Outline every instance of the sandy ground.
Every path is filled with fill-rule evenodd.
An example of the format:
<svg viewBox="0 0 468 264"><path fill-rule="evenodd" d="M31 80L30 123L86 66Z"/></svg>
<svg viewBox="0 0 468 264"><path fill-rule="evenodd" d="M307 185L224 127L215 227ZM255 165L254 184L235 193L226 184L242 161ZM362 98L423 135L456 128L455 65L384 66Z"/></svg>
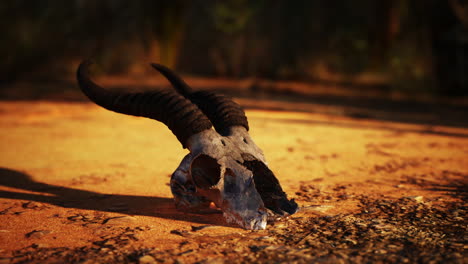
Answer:
<svg viewBox="0 0 468 264"><path fill-rule="evenodd" d="M110 262L170 263L293 262L302 263L417 262L462 263L468 256L466 252L466 198L468 175L468 129L406 124L335 116L327 114L247 110L253 139L263 150L270 165L290 198L295 198L301 207L300 213L270 224L262 231L248 231L226 224L221 214L186 214L175 210L168 184L170 175L187 152L164 125L149 119L126 116L107 111L89 103L35 102L0 102L0 263L21 262L53 263L74 262L97 263Z"/></svg>

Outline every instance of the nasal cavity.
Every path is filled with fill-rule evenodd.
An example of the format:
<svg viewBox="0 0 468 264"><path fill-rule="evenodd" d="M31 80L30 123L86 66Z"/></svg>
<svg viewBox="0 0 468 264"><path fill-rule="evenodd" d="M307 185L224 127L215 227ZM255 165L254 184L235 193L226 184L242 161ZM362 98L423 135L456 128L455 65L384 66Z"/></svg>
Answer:
<svg viewBox="0 0 468 264"><path fill-rule="evenodd" d="M197 188L207 189L215 185L219 182L221 175L221 166L217 163L216 159L204 154L201 154L192 161L191 168L191 172L192 178Z"/></svg>

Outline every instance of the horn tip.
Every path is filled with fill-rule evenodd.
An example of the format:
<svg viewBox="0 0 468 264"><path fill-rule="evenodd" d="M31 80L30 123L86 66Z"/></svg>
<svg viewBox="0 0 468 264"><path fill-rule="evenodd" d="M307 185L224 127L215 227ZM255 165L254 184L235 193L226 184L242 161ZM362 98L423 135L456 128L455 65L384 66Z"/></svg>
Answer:
<svg viewBox="0 0 468 264"><path fill-rule="evenodd" d="M85 69L89 68L89 66L93 65L95 63L93 59L88 58L86 59L85 59L80 63L78 68L79 70L81 69Z"/></svg>
<svg viewBox="0 0 468 264"><path fill-rule="evenodd" d="M158 70L162 68L166 68L162 65L157 63L150 63L150 65L154 68Z"/></svg>

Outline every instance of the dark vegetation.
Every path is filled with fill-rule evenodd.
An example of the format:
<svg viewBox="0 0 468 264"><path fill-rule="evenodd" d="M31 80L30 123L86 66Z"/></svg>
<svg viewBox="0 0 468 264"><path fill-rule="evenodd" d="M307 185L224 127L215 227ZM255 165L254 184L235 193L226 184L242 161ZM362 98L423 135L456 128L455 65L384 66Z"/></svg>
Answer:
<svg viewBox="0 0 468 264"><path fill-rule="evenodd" d="M40 80L62 79L73 74L79 61L89 57L98 61L102 71L111 74L145 75L151 70L145 62L159 62L187 74L216 77L243 78L262 78L274 80L297 80L364 87L368 85L386 89L449 95L466 95L468 90L468 3L464 0L408 0L404 1L382 0L299 1L273 0L248 1L244 0L214 1L195 0L191 1L115 1L111 0L95 1L86 0L64 1L50 0L44 1L6 0L0 4L2 40L0 44L0 80L3 88L14 81L28 79Z"/></svg>

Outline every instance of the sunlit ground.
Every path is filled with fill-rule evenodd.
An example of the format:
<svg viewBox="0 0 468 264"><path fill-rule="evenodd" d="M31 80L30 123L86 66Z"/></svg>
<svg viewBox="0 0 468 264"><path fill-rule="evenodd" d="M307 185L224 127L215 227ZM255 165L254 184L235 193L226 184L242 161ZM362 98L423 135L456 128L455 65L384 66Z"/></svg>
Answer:
<svg viewBox="0 0 468 264"><path fill-rule="evenodd" d="M0 102L0 258L17 262L29 259L37 261L93 259L97 261L137 261L141 258L171 263L175 260L194 262L210 259L238 262L272 259L285 262L290 251L300 261L314 261L313 249L325 248L329 261L357 257L353 252L364 252L359 260L380 259L377 250L383 250L398 261L419 259L407 252L405 241L412 241L415 254L426 251L433 255L445 248L451 252L444 257L461 262L463 249L462 234L457 237L452 230L437 229L440 234L450 238L439 246L427 240L427 248L407 237L404 241L397 237L391 243L384 242L368 253L359 247L363 241L347 242L346 250L340 247L333 249L323 244L315 245L330 235L320 233L309 243L307 230L325 230L326 224L310 224L326 217L343 217L358 217L365 206L384 200L389 202L407 199L426 208L450 204L450 210L465 210L467 177L468 129L349 117L322 113L254 110L247 111L253 139L263 149L270 168L274 171L288 195L299 203L301 211L290 218L268 225L267 230L254 232L227 225L220 214L184 214L175 209L168 184L170 175L187 152L164 125L153 120L115 114L89 103L37 102ZM439 221L449 221L454 228L461 222L448 213ZM289 232L289 238L284 235L285 227Z"/></svg>

